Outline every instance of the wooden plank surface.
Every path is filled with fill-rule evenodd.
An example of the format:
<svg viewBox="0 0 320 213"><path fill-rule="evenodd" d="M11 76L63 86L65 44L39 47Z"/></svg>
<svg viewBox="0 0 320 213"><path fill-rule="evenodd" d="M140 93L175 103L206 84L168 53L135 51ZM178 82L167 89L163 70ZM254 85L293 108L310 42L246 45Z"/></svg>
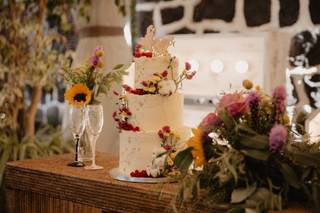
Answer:
<svg viewBox="0 0 320 213"><path fill-rule="evenodd" d="M7 189L41 194L61 200L67 200L76 203L83 204L104 210L122 212L163 212L166 207L169 211L170 206L176 186L175 184L146 184L122 182L112 179L107 172L112 168L117 167L118 161L117 157L99 153L97 156L97 164L104 166L104 170L98 170L94 171L81 168L75 168L66 166L68 162L73 159L73 155L67 155L55 156L33 160L29 160L10 162L7 164L5 176L6 184Z"/></svg>
<svg viewBox="0 0 320 213"><path fill-rule="evenodd" d="M105 154L97 153L97 164L104 166L104 170L87 170L65 166L74 158L70 154L37 159L11 162L7 163L5 174L7 204L13 212L71 212L80 213L84 212L98 213L102 210L108 212L172 212L172 202L178 185L173 183L161 184L151 184L131 183L118 181L111 178L108 173L109 170L118 166L118 157ZM194 212L219 212L216 210L212 211L201 206L187 210ZM294 208L283 212L297 212L301 213L306 211L300 208ZM187 211L184 208L183 212Z"/></svg>

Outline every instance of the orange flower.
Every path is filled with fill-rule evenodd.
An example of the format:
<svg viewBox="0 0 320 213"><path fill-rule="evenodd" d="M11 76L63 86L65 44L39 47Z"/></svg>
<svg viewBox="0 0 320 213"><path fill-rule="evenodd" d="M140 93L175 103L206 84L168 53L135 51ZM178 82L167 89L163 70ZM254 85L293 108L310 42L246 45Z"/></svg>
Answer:
<svg viewBox="0 0 320 213"><path fill-rule="evenodd" d="M81 106L90 103L91 99L91 92L88 87L83 84L75 84L65 92L64 96L65 98L69 103L70 104L76 106Z"/></svg>
<svg viewBox="0 0 320 213"><path fill-rule="evenodd" d="M193 148L192 153L192 154L194 158L195 165L198 167L202 166L205 162L204 151L203 152L202 139L202 130L198 128L193 128L192 131L194 135L194 136L190 138L187 142L187 144L188 146Z"/></svg>

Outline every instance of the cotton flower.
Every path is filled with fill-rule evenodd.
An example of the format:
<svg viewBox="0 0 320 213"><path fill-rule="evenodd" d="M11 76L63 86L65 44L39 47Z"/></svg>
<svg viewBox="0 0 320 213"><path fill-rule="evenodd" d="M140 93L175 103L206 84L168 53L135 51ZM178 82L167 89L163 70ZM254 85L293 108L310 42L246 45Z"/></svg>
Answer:
<svg viewBox="0 0 320 213"><path fill-rule="evenodd" d="M165 96L170 95L175 92L176 88L176 85L174 81L172 80L163 80L161 81L160 81L158 85L159 89L159 94L163 95Z"/></svg>
<svg viewBox="0 0 320 213"><path fill-rule="evenodd" d="M270 132L269 137L269 150L273 152L279 152L282 148L287 138L287 132L286 128L283 125L277 124L275 125L274 125Z"/></svg>

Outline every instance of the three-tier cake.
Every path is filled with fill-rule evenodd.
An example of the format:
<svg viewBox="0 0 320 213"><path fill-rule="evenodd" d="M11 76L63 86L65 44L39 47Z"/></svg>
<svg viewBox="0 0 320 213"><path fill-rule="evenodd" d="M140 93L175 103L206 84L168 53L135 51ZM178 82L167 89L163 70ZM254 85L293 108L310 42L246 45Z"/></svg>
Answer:
<svg viewBox="0 0 320 213"><path fill-rule="evenodd" d="M172 37L167 37L160 39L155 39L155 30L153 26L149 26L145 37L141 38L135 50L134 61L134 82L130 85L124 85L124 94L119 95L119 109L112 115L119 126L117 127L121 130L120 137L119 171L124 175L138 177L158 177L172 175L177 173L176 169L173 164L176 151L190 135L189 129L183 126L183 96L178 90L181 85L182 80L192 78L195 72L190 72L190 65L187 63L185 68L180 74L178 71L178 62L177 58L170 55L167 48L174 43Z"/></svg>

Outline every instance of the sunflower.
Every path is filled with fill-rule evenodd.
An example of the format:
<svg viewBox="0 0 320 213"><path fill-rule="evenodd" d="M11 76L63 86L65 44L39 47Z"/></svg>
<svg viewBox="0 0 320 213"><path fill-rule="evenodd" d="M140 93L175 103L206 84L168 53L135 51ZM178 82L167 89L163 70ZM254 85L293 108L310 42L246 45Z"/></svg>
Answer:
<svg viewBox="0 0 320 213"><path fill-rule="evenodd" d="M193 128L192 131L194 135L194 136L189 139L187 143L188 146L193 148L192 153L193 156L195 160L195 165L198 167L202 166L205 162L204 151L203 152L202 139L202 130L198 128Z"/></svg>
<svg viewBox="0 0 320 213"><path fill-rule="evenodd" d="M71 104L75 106L81 106L90 103L91 99L91 92L88 87L83 84L75 84L65 92L64 96L67 101Z"/></svg>

